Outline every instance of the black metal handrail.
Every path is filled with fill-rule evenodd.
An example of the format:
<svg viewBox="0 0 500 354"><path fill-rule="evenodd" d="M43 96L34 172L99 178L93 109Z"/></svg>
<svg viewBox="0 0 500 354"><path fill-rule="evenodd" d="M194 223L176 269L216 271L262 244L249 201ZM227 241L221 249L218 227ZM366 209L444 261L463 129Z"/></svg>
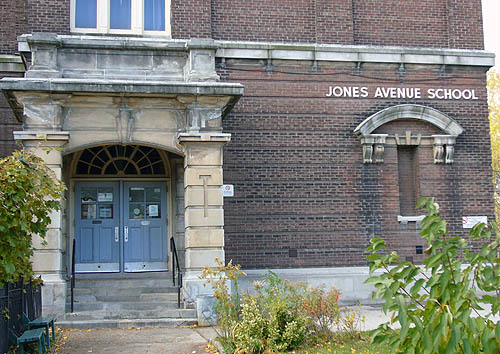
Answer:
<svg viewBox="0 0 500 354"><path fill-rule="evenodd" d="M71 262L71 313L75 312L74 311L74 297L75 277L75 239L73 239L72 255Z"/></svg>
<svg viewBox="0 0 500 354"><path fill-rule="evenodd" d="M170 239L170 247L172 258L172 275L173 285L178 287L178 308L180 308L181 297L182 279L182 273L179 264L178 256L174 239L172 236ZM177 274L177 285L176 282L176 272Z"/></svg>

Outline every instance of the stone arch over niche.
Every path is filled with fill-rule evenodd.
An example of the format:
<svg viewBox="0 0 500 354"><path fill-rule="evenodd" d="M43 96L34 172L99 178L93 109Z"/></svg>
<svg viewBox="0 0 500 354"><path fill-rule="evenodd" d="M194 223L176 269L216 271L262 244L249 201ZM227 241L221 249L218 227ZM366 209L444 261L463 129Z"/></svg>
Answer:
<svg viewBox="0 0 500 354"><path fill-rule="evenodd" d="M465 131L454 119L443 113L433 108L421 105L409 104L403 104L389 107L376 113L365 119L362 123L358 125L354 132L358 136L363 147L363 163L382 163L384 151L386 145L433 145L434 163L442 163L453 164L454 147L457 137ZM404 135L394 134L375 134L374 132L380 127L388 123L399 120L416 120L423 123L430 124L438 128L441 134L424 135L418 132L412 132L408 129Z"/></svg>

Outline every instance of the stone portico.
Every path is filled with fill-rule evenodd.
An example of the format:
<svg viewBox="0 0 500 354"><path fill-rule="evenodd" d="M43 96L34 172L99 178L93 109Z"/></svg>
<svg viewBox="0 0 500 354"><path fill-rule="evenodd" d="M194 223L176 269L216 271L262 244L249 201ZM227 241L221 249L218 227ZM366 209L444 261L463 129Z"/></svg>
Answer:
<svg viewBox="0 0 500 354"><path fill-rule="evenodd" d="M243 86L236 83L219 83L215 68L215 46L213 40L169 40L115 37L63 36L45 33L21 36L19 47L21 52L31 52L32 63L24 78L4 78L0 86L14 107L22 108L23 130L15 132L15 139L42 157L68 187L67 199L62 211L54 212L45 247L36 236L33 241L36 250L33 260L34 272L41 275L45 285L43 289L43 313L61 315L65 312L67 278L70 268L71 246L75 231L74 190L73 155L87 148L114 144L152 147L165 153L173 170L174 159L183 159L184 167L182 173L171 173L166 183L170 186L182 185L183 189L173 187L168 197L168 237L174 237L184 253L183 299L188 302L195 302L197 296L207 294L197 276L205 265L214 265L216 257L224 260L224 219L222 191L223 177L223 146L230 141L231 135L222 132L222 120L243 94Z"/></svg>

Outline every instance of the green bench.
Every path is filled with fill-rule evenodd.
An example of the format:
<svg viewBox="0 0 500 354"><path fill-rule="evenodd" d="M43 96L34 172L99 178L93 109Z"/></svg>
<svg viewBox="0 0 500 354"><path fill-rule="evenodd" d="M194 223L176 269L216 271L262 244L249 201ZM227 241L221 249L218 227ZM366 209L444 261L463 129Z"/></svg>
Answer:
<svg viewBox="0 0 500 354"><path fill-rule="evenodd" d="M35 319L30 321L27 315L23 311L23 321L25 326L29 329L45 329L47 347L50 351L50 333L49 328L53 329L52 330L52 340L55 341L55 328L54 324L55 318L53 317L39 317Z"/></svg>
<svg viewBox="0 0 500 354"><path fill-rule="evenodd" d="M26 353L25 349L25 345L32 343L37 343L38 347L38 354L46 354L46 344L47 338L44 332L44 328L38 328L24 331L22 335L19 338L10 328L9 331L10 340L14 345L19 346L20 350L19 353L24 354Z"/></svg>

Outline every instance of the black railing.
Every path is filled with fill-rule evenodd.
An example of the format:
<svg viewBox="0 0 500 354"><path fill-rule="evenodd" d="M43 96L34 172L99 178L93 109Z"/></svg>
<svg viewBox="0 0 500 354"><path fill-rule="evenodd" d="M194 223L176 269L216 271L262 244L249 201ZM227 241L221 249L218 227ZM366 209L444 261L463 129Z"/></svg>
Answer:
<svg viewBox="0 0 500 354"><path fill-rule="evenodd" d="M179 261L175 243L173 236L170 239L170 247L172 258L172 275L173 285L178 287L178 308L180 308L181 299L182 277L182 273L179 265ZM176 282L176 275L177 277L177 285Z"/></svg>
<svg viewBox="0 0 500 354"><path fill-rule="evenodd" d="M75 239L73 239L72 253L71 258L71 282L70 280L71 288L71 313L75 312L74 311L74 298L75 278Z"/></svg>
<svg viewBox="0 0 500 354"><path fill-rule="evenodd" d="M27 316L31 320L41 316L41 289L39 285L35 286L31 282L26 284L22 280L16 283L8 283L0 288L0 353L7 353L9 348L9 336L8 329L12 329L16 334L20 335L23 331L23 311Z"/></svg>

